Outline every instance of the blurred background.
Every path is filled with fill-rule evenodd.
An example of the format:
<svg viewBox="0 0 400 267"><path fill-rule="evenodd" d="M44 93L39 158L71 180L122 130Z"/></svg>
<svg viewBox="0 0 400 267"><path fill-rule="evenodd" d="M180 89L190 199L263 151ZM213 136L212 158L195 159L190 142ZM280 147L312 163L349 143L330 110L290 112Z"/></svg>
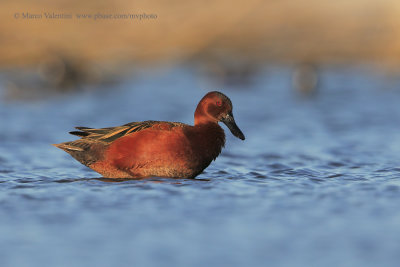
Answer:
<svg viewBox="0 0 400 267"><path fill-rule="evenodd" d="M177 1L143 0L53 1L3 0L0 9L0 219L0 266L266 266L397 266L400 261L400 135L399 131L400 119L400 4L393 0L355 0L319 1L315 0ZM244 142L232 136L224 126L228 141L222 153L196 180L151 178L144 181L133 180L108 182L51 144L75 139L67 133L75 126L110 127L134 121L155 120L177 121L192 124L196 104L207 92L219 90L231 98L237 123L247 137Z"/></svg>
<svg viewBox="0 0 400 267"><path fill-rule="evenodd" d="M207 75L233 83L246 81L262 66L272 64L301 65L295 76L299 81L323 65L373 64L380 70L396 74L400 55L400 30L399 5L393 0L372 1L360 0L330 2L313 0L295 1L260 1L255 0L230 2L221 0L204 3L192 1L172 1L167 4L156 0L146 1L105 0L84 2L39 0L34 2L21 0L17 1L4 1L0 14L0 66L7 77L11 76L8 86L10 97L32 97L32 87L44 92L45 96L55 91L76 90L81 85L117 81L123 76L131 76L135 68L140 69L188 64L202 71L201 75ZM153 16L147 19L126 19L115 15L146 14ZM81 16L88 15L92 18L82 18ZM103 17L112 14L112 19Z"/></svg>

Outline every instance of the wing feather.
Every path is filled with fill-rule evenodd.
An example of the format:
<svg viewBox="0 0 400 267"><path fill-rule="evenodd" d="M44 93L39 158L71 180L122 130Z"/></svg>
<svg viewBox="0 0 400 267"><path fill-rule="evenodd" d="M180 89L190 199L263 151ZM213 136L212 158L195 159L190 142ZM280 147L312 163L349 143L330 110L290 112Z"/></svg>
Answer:
<svg viewBox="0 0 400 267"><path fill-rule="evenodd" d="M174 127L182 127L186 124L176 122L152 121L145 121L141 122L134 122L128 123L124 125L115 127L100 128L78 127L74 127L80 131L73 131L69 133L75 135L76 135L82 138L96 140L101 141L106 143L110 143L124 136L152 127L157 124L162 123L167 123Z"/></svg>

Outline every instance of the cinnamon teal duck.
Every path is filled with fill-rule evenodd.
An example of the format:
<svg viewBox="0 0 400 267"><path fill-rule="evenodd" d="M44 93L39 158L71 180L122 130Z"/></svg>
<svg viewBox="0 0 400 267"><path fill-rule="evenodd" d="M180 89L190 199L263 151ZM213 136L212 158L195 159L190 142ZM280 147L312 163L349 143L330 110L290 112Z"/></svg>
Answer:
<svg viewBox="0 0 400 267"><path fill-rule="evenodd" d="M95 129L86 127L75 127L80 131L73 131L69 133L82 138L77 140L53 145L68 153L81 163L99 173L106 178L133 178L156 177L193 178L202 172L220 153L225 144L225 133L217 122L223 122L230 130L233 135L245 141L245 136L236 124L232 112L232 102L226 95L216 91L206 93L199 103L194 114L194 126L177 122L155 121L132 122L121 126Z"/></svg>

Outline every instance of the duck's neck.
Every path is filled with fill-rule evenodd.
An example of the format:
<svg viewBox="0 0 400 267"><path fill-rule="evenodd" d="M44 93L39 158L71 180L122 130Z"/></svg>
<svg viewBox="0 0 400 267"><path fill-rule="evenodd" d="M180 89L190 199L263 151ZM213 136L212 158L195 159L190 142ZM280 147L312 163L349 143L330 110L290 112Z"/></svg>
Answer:
<svg viewBox="0 0 400 267"><path fill-rule="evenodd" d="M197 107L194 116L194 126L196 134L196 142L201 150L205 155L206 158L215 159L220 153L225 144L225 134L223 129L219 125L217 120L206 112L202 100Z"/></svg>
<svg viewBox="0 0 400 267"><path fill-rule="evenodd" d="M225 134L223 129L215 122L208 122L204 123L198 123L194 126L196 133L196 142L199 148L204 154L205 158L209 158L210 161L215 159L220 153L225 144Z"/></svg>

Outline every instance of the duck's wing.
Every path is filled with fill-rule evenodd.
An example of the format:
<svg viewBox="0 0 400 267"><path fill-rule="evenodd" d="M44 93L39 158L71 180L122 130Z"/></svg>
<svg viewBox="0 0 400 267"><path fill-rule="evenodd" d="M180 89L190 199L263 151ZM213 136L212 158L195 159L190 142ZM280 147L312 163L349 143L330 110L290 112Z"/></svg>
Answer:
<svg viewBox="0 0 400 267"><path fill-rule="evenodd" d="M98 129L85 127L74 127L80 131L73 131L69 133L81 137L85 139L90 139L100 141L107 143L110 143L122 137L132 133L137 132L155 126L159 124L169 124L172 128L177 126L181 127L185 124L176 122L152 121L145 121L141 122L134 122L128 123L124 125L115 127L99 128Z"/></svg>

